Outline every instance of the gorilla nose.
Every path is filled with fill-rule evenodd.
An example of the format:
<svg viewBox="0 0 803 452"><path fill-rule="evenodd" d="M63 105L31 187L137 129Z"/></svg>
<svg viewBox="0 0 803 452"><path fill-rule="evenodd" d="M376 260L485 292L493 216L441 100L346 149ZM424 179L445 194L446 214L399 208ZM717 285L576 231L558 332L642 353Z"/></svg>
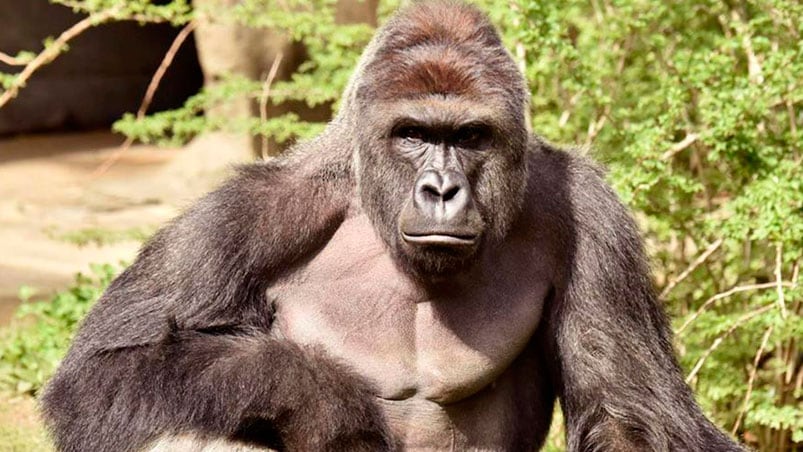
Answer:
<svg viewBox="0 0 803 452"><path fill-rule="evenodd" d="M416 207L422 211L431 218L439 220L449 220L466 209L470 200L470 191L468 181L464 175L455 171L448 171L442 172L434 170L429 170L423 172L416 182L414 200Z"/></svg>

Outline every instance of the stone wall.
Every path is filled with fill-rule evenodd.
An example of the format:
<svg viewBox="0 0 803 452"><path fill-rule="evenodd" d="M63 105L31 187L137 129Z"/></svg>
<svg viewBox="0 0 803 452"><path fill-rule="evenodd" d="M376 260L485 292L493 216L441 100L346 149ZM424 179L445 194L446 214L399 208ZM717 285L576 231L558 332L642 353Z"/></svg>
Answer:
<svg viewBox="0 0 803 452"><path fill-rule="evenodd" d="M178 30L167 25L140 25L129 21L103 25L86 31L70 43L69 51L38 71L16 98L0 109L0 135L62 129L87 129L107 127L125 112L136 112L151 78ZM65 7L50 4L45 0L0 0L0 51L12 55L21 50L40 51L44 38L57 36L83 17ZM194 41L187 40L163 80L151 106L151 111L173 108L181 105L186 98L201 88L203 77L198 63ZM0 72L20 71L21 67L10 67L0 63Z"/></svg>

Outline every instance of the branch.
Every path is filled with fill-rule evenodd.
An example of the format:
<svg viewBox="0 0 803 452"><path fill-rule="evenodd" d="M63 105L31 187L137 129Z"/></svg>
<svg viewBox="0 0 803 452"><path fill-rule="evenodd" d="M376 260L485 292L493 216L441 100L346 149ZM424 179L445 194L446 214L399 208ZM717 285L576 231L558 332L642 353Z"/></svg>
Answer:
<svg viewBox="0 0 803 452"><path fill-rule="evenodd" d="M23 66L28 63L26 61L16 57L13 57L3 52L0 52L0 62L9 66Z"/></svg>
<svg viewBox="0 0 803 452"><path fill-rule="evenodd" d="M747 390L742 407L732 429L731 434L735 435L739 427L746 412L749 400L751 398L753 386L757 372L759 363L774 327L771 325L765 332L762 338L761 344L754 358L753 367L750 372Z"/></svg>
<svg viewBox="0 0 803 452"><path fill-rule="evenodd" d="M782 275L782 265L783 245L779 242L776 246L776 263L775 270L776 284L778 299L778 304L781 311L781 315L784 320L787 316L783 286Z"/></svg>
<svg viewBox="0 0 803 452"><path fill-rule="evenodd" d="M742 39L742 47L744 48L748 61L748 73L750 82L761 85L764 80L762 68L758 58L755 53L752 43L750 33L747 26L739 14L736 10L731 10L731 17L734 22L734 27Z"/></svg>
<svg viewBox="0 0 803 452"><path fill-rule="evenodd" d="M144 117L156 91L164 75L171 64L186 39L196 27L196 22L190 22L183 27L174 39L159 66L155 72L147 88L146 93L140 106L137 112L137 119L141 119Z"/></svg>
<svg viewBox="0 0 803 452"><path fill-rule="evenodd" d="M522 42L518 38L514 44L514 47L517 65L522 74L526 74L526 51ZM512 20L513 29L520 30L520 25L522 12L517 2L512 2L508 5L514 13Z"/></svg>
<svg viewBox="0 0 803 452"><path fill-rule="evenodd" d="M61 34L52 44L48 46L32 60L26 64L22 71L17 75L9 88L0 94L0 108L18 95L19 91L27 82L36 70L53 61L64 49L68 42L88 29L105 22L115 17L120 12L120 7L113 7L88 16L75 24Z"/></svg>
<svg viewBox="0 0 803 452"><path fill-rule="evenodd" d="M571 115L571 112L574 107L579 99L579 98L583 91L579 91L573 95L569 100L567 109L562 112L558 125L561 128L565 127L569 120Z"/></svg>
<svg viewBox="0 0 803 452"><path fill-rule="evenodd" d="M668 160L678 153L686 149L696 142L700 138L699 134L695 133L688 133L684 139L680 142L676 143L661 155L661 160Z"/></svg>
<svg viewBox="0 0 803 452"><path fill-rule="evenodd" d="M774 305L768 305L743 315L732 324L729 329L715 339L712 344L700 358L697 362L685 381L688 385L692 381L701 368L705 361L722 342L727 337L735 331L740 326L749 320L759 315L772 309Z"/></svg>
<svg viewBox="0 0 803 452"><path fill-rule="evenodd" d="M673 288L675 287L710 256L713 252L719 248L723 242L722 237L708 246L705 251L701 254L678 276L670 280L666 287L662 291L659 296L659 298L664 299Z"/></svg>
<svg viewBox="0 0 803 452"><path fill-rule="evenodd" d="M708 299L703 305L676 330L676 334L679 335L684 330L708 307L715 302L724 298L726 298L736 293L748 291L775 288L779 284L785 287L794 287L794 283L784 282L770 282L772 283L753 284L733 287L727 291L717 294Z"/></svg>
<svg viewBox="0 0 803 452"><path fill-rule="evenodd" d="M283 57L283 53L279 52L274 59L271 67L263 85L259 101L260 121L264 124L267 120L267 102L269 98L272 84L278 72L279 67ZM261 140L261 156L264 160L269 154L269 145L267 137L262 133Z"/></svg>
<svg viewBox="0 0 803 452"><path fill-rule="evenodd" d="M787 115L789 119L789 125L791 137L792 138L791 142L793 151L796 158L798 157L798 146L795 144L798 143L798 131L796 123L797 116L795 110L795 104L791 100L789 96L794 88L792 83L790 83L789 90L789 95L783 96L782 100L786 107L787 111Z"/></svg>
<svg viewBox="0 0 803 452"><path fill-rule="evenodd" d="M601 117L596 121L592 119L589 124L587 134L586 145L589 146L607 122L610 111L610 106L606 106L603 112Z"/></svg>
<svg viewBox="0 0 803 452"><path fill-rule="evenodd" d="M196 27L196 22L193 21L186 24L174 39L150 81L145 94L136 114L136 120L142 120L146 114L149 107L165 73L173 61L185 40ZM120 147L108 158L90 175L90 179L98 177L107 171L130 147L133 143L134 139L129 136Z"/></svg>

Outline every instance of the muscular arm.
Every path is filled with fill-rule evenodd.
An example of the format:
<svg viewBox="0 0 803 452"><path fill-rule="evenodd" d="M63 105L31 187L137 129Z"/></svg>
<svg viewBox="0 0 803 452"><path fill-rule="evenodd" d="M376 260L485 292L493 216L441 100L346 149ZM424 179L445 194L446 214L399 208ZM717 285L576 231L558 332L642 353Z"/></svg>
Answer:
<svg viewBox="0 0 803 452"><path fill-rule="evenodd" d="M648 267L637 228L615 194L604 182L599 171L583 159L552 151L541 157L562 182L556 179L545 194L556 206L571 206L563 211L552 209L556 233L563 269L547 317L553 373L566 421L568 445L570 451L605 450L710 451L741 450L706 419L699 410L674 358L668 322L653 290Z"/></svg>
<svg viewBox="0 0 803 452"><path fill-rule="evenodd" d="M211 438L234 438L300 450L337 450L359 436L370 450L387 447L383 421L365 385L358 378L316 353L270 338L271 309L264 290L283 271L322 246L342 221L352 189L347 164L314 165L300 157L287 163L244 167L237 176L159 232L143 249L134 264L114 281L82 325L71 349L43 396L44 413L60 451L139 450L163 435L191 434Z"/></svg>

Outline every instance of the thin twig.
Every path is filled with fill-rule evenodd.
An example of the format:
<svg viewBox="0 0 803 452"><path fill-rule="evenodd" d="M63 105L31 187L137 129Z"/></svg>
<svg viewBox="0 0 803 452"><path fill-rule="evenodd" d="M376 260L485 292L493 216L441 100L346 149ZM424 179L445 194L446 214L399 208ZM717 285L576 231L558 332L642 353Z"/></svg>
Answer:
<svg viewBox="0 0 803 452"><path fill-rule="evenodd" d="M196 22L191 21L183 27L174 39L150 81L145 94L136 114L136 120L138 121L144 118L163 77L186 39L196 27ZM95 178L100 176L106 172L130 147L134 143L134 138L128 137L120 147L111 155L97 168L93 172L89 178Z"/></svg>
<svg viewBox="0 0 803 452"><path fill-rule="evenodd" d="M13 57L3 52L0 52L0 62L9 66L23 66L27 64L27 61L21 59L16 57Z"/></svg>
<svg viewBox="0 0 803 452"><path fill-rule="evenodd" d="M799 147L797 146L798 140L797 117L795 110L795 104L786 96L784 101L787 111L787 115L789 119L789 123L791 138L790 142L793 153L796 160L799 160Z"/></svg>
<svg viewBox="0 0 803 452"><path fill-rule="evenodd" d="M744 49L748 62L748 73L750 82L761 85L764 80L762 68L758 58L755 53L752 43L750 33L747 26L739 14L736 10L732 10L731 15L734 25L734 27L742 40L742 46Z"/></svg>
<svg viewBox="0 0 803 452"><path fill-rule="evenodd" d="M137 113L137 118L141 119L147 112L147 110L162 79L170 65L186 39L196 27L196 22L191 21L183 27L174 39L159 66L155 72L147 88L146 93L140 106Z"/></svg>
<svg viewBox="0 0 803 452"><path fill-rule="evenodd" d="M583 91L578 91L569 99L568 104L568 108L562 112L558 125L561 128L565 127L569 120L573 109L579 99L579 98Z"/></svg>
<svg viewBox="0 0 803 452"><path fill-rule="evenodd" d="M740 326L749 320L759 315L772 309L774 305L768 305L743 315L732 324L729 329L715 339L712 344L704 353L697 362L685 380L687 384L692 381L701 368L705 361L722 342Z"/></svg>
<svg viewBox="0 0 803 452"><path fill-rule="evenodd" d="M597 120L592 120L589 124L587 135L586 144L588 147L602 129L606 123L608 119L608 115L610 114L610 107L605 107L601 117Z"/></svg>
<svg viewBox="0 0 803 452"><path fill-rule="evenodd" d="M696 142L700 138L699 134L695 133L688 133L684 139L680 142L676 143L661 155L661 160L668 160L678 153L686 149Z"/></svg>
<svg viewBox="0 0 803 452"><path fill-rule="evenodd" d="M772 325L764 333L760 346L755 356L752 368L749 375L748 385L744 401L740 411L730 434L735 435L740 426L747 409L748 404L752 394L753 387L757 373L758 367L769 338L774 328Z"/></svg>
<svg viewBox="0 0 803 452"><path fill-rule="evenodd" d="M676 330L676 334L680 334L683 331L707 308L716 301L726 298L736 293L755 290L768 289L775 288L779 284L775 281L770 283L754 284L734 287L724 292L716 294L710 298L691 316ZM788 282L779 283L786 287L793 287L793 284Z"/></svg>
<svg viewBox="0 0 803 452"><path fill-rule="evenodd" d="M775 274L778 299L778 303L781 313L782 318L786 320L787 314L783 287L782 272L782 267L783 245L779 242L776 246L776 259Z"/></svg>
<svg viewBox="0 0 803 452"><path fill-rule="evenodd" d="M16 76L8 89L0 94L0 108L18 95L20 89L25 86L30 77L40 68L54 60L63 50L66 46L68 42L90 28L113 18L119 13L120 7L113 7L88 16L61 33L61 35L29 62L25 66L21 72Z"/></svg>
<svg viewBox="0 0 803 452"><path fill-rule="evenodd" d="M259 102L260 121L264 124L267 120L267 102L269 98L272 84L278 72L283 55L280 51L275 58L263 84ZM266 159L269 154L269 145L268 138L263 134L261 134L261 155L262 159Z"/></svg>
<svg viewBox="0 0 803 452"><path fill-rule="evenodd" d="M676 286L687 277L715 251L720 247L723 242L723 238L719 238L707 247L704 252L699 255L683 272L676 277L671 279L667 285L662 291L659 296L659 298L664 299L671 291Z"/></svg>
<svg viewBox="0 0 803 452"><path fill-rule="evenodd" d="M514 44L516 62L521 73L526 73L526 51L524 45L519 39ZM520 21L521 10L517 2L510 2L510 9L514 12L512 20L513 29L520 30Z"/></svg>

